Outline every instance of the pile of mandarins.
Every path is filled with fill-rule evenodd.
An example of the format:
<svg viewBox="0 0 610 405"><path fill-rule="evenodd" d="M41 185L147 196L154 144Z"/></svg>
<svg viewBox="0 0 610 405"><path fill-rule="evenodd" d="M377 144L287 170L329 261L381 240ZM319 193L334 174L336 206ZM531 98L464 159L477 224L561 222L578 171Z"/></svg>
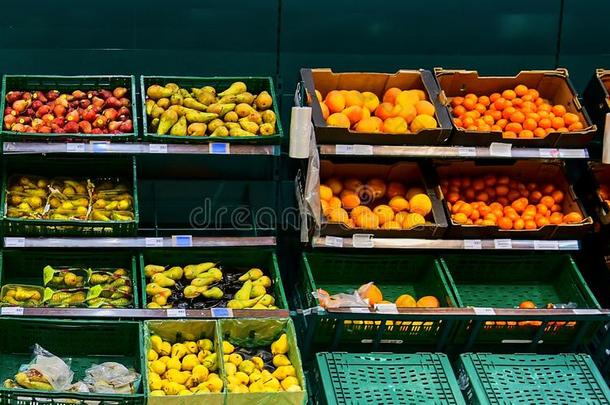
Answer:
<svg viewBox="0 0 610 405"><path fill-rule="evenodd" d="M355 90L331 90L324 99L317 89L316 94L321 107L323 116L328 125L348 128L357 132L398 134L409 133L415 133L427 128L437 128L437 123L435 117L435 106L427 100L426 93L421 89L405 90L393 87L385 91L381 104L377 95L371 92L362 92Z"/></svg>
<svg viewBox="0 0 610 405"><path fill-rule="evenodd" d="M559 104L553 105L547 100L541 97L536 89L528 89L526 85L521 84L512 89L508 89L488 95L478 96L472 93L457 97L451 98L451 109L455 125L459 128L476 131L502 131L504 138L520 138L524 139L543 138L551 132L570 132L582 130L585 126L578 115L567 111L566 106Z"/></svg>
<svg viewBox="0 0 610 405"><path fill-rule="evenodd" d="M482 177L457 177L442 179L440 183L442 192L447 202L453 222L463 225L496 226L504 230L534 230L546 225L574 224L583 221L583 216L578 212L573 211L565 213L562 204L564 200L564 192L552 183L541 185L534 182L524 183L505 175L497 175L490 174Z"/></svg>
<svg viewBox="0 0 610 405"><path fill-rule="evenodd" d="M599 188L599 195L609 208L610 208L610 187L606 184L602 184Z"/></svg>
<svg viewBox="0 0 610 405"><path fill-rule="evenodd" d="M330 178L320 185L319 191L322 211L329 221L342 223L350 227L369 229L392 229L396 230L409 229L426 223L425 217L431 212L432 204L430 199L422 187L412 187L408 189L400 182L391 182L387 184L382 179L374 178L364 183L358 179L352 178L343 181L337 178Z"/></svg>

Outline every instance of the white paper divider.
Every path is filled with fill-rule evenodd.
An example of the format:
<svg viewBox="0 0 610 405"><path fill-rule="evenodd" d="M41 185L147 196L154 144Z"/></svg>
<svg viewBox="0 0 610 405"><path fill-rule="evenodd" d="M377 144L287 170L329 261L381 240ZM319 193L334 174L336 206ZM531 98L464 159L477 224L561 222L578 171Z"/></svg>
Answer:
<svg viewBox="0 0 610 405"><path fill-rule="evenodd" d="M540 148L538 152L539 152L539 157L542 158L558 158L559 156L559 150L555 148Z"/></svg>
<svg viewBox="0 0 610 405"><path fill-rule="evenodd" d="M588 156L588 151L585 149L559 149L559 156L562 158L587 158Z"/></svg>

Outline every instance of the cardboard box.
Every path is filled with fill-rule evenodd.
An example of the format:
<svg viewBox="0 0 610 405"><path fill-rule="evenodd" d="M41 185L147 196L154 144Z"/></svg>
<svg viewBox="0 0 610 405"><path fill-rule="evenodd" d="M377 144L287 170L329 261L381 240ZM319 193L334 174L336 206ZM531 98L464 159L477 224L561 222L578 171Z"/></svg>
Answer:
<svg viewBox="0 0 610 405"><path fill-rule="evenodd" d="M603 135L605 128L605 120L606 114L610 113L610 70L600 68L596 70L584 91L583 96L583 101L588 112L592 120Z"/></svg>
<svg viewBox="0 0 610 405"><path fill-rule="evenodd" d="M588 181L583 181L582 187L579 188L585 195L590 207L596 214L602 226L606 226L610 224L610 206L604 200L600 194L600 187L602 184L610 186L610 166L594 162L588 162L589 173L589 177Z"/></svg>
<svg viewBox="0 0 610 405"><path fill-rule="evenodd" d="M399 145L438 145L446 143L450 135L452 126L451 120L446 108L440 103L438 95L439 91L437 84L431 72L426 70L401 70L394 74L361 72L347 73L334 73L330 68L303 68L300 73L307 93L307 99L312 107L312 118L318 144L370 144ZM332 90L357 90L362 92L367 91L375 93L381 101L385 91L392 87L397 87L405 90L420 89L426 93L429 101L435 105L438 128L423 130L417 133L393 134L356 132L346 128L328 126L323 117L320 105L315 95L315 89L319 90L324 96Z"/></svg>
<svg viewBox="0 0 610 405"><path fill-rule="evenodd" d="M364 183L373 178L379 178L388 182L395 181L404 184L407 188L415 186L424 188L432 203L432 211L426 216L427 224L413 228L402 230L369 229L359 228L350 228L341 223L327 221L321 212L321 236L328 235L347 237L357 234L372 234L376 237L389 238L438 238L442 237L447 226L447 221L441 200L440 189L427 183L418 164L414 162L403 162L390 165L350 163L334 163L328 160L321 160L320 165L320 184L332 177L337 177L341 179L356 178ZM382 198L368 205L372 209L377 205L386 203L387 199Z"/></svg>
<svg viewBox="0 0 610 405"><path fill-rule="evenodd" d="M551 132L545 138L523 139L513 139L503 138L501 131L474 131L456 127L452 120L454 131L450 141L451 145L486 146L493 142L511 143L516 146L529 147L583 147L594 138L597 129L580 103L577 94L568 77L568 73L566 69L532 71L522 71L515 76L480 76L478 72L473 70L448 70L441 68L435 68L435 74L440 90L440 96L444 105L449 106L452 98L472 93L479 95L487 95L516 87L519 83L539 91L541 97L547 99L553 104L561 104L566 106L567 111L578 115L585 126L582 130L573 132Z"/></svg>
<svg viewBox="0 0 610 405"><path fill-rule="evenodd" d="M503 230L496 226L461 225L453 221L446 201L438 185L437 193L442 196L444 210L449 222L448 238L471 238L484 239L488 238L511 239L578 239L593 228L593 219L586 214L583 206L569 183L565 175L563 162L518 161L514 162L488 164L480 161L455 161L447 160L434 162L439 179L461 176L468 176L477 177L489 174L506 175L523 182L552 183L564 191L563 212L575 211L581 213L584 220L578 224L555 225L550 224L534 230Z"/></svg>

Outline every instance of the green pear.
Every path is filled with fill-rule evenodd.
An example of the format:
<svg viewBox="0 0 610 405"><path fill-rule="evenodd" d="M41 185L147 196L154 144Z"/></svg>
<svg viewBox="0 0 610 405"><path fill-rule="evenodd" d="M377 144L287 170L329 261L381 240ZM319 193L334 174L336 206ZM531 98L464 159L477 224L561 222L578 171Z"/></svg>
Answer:
<svg viewBox="0 0 610 405"><path fill-rule="evenodd" d="M160 120L158 117L153 119L150 125L151 131L151 132L155 132L157 131Z"/></svg>
<svg viewBox="0 0 610 405"><path fill-rule="evenodd" d="M229 135L229 130L224 126L218 126L210 135L210 136L219 137L224 137Z"/></svg>
<svg viewBox="0 0 610 405"><path fill-rule="evenodd" d="M239 123L241 126L241 128L253 134L257 134L259 127L260 126L253 122L248 120L248 118L241 118L240 120L239 118Z"/></svg>
<svg viewBox="0 0 610 405"><path fill-rule="evenodd" d="M209 105L215 103L216 99L215 92L207 91L201 90L203 89L192 88L192 92L196 99L201 103L205 105Z"/></svg>
<svg viewBox="0 0 610 405"><path fill-rule="evenodd" d="M193 123L188 126L187 130L187 134L190 136L205 136L206 131L207 127L205 123Z"/></svg>
<svg viewBox="0 0 610 405"><path fill-rule="evenodd" d="M153 100L157 100L165 97L169 97L173 94L173 90L169 88L160 86L155 84L156 85L151 85L147 90L147 96Z"/></svg>
<svg viewBox="0 0 610 405"><path fill-rule="evenodd" d="M236 96L236 100L235 102L239 104L240 103L252 104L253 103L255 98L254 95L248 92L244 92L244 93L239 94Z"/></svg>
<svg viewBox="0 0 610 405"><path fill-rule="evenodd" d="M247 91L247 87L245 83L239 81L231 84L229 88L228 88L224 91L220 93L218 93L218 96L222 97L228 95L236 95Z"/></svg>
<svg viewBox="0 0 610 405"><path fill-rule="evenodd" d="M147 99L145 103L146 110L146 114L150 116L152 112L153 108L156 104L154 100L150 99Z"/></svg>
<svg viewBox="0 0 610 405"><path fill-rule="evenodd" d="M170 103L173 105L183 105L183 99L184 99L182 95L178 93L175 93L171 95L170 99Z"/></svg>
<svg viewBox="0 0 610 405"><path fill-rule="evenodd" d="M219 115L217 116L223 116L228 112L233 110L236 106L237 105L233 103L225 104L216 103L209 105L206 111L210 113L214 113Z"/></svg>
<svg viewBox="0 0 610 405"><path fill-rule="evenodd" d="M218 117L218 114L212 113L187 111L185 115L186 119L191 123L195 122L199 122L204 123L212 120Z"/></svg>
<svg viewBox="0 0 610 405"><path fill-rule="evenodd" d="M229 131L229 135L232 136L255 136L255 134L247 131L241 128L231 128Z"/></svg>
<svg viewBox="0 0 610 405"><path fill-rule="evenodd" d="M180 87L175 83L170 82L165 85L165 88L169 89L173 92L171 93L175 93L179 91Z"/></svg>
<svg viewBox="0 0 610 405"><path fill-rule="evenodd" d="M182 105L185 107L200 111L206 111L207 107L207 106L202 103L199 102L193 98L189 97L188 98L184 98L183 103Z"/></svg>
<svg viewBox="0 0 610 405"><path fill-rule="evenodd" d="M153 118L158 118L162 115L165 110L161 107L156 104L152 107L152 108L150 116Z"/></svg>
<svg viewBox="0 0 610 405"><path fill-rule="evenodd" d="M170 134L170 135L179 136L186 136L187 134L187 117L183 116L179 118L179 120L171 127Z"/></svg>
<svg viewBox="0 0 610 405"><path fill-rule="evenodd" d="M218 127L224 126L224 122L220 119L216 118L208 123L208 131L209 133L213 133Z"/></svg>
<svg viewBox="0 0 610 405"><path fill-rule="evenodd" d="M162 135L167 134L167 133L173 125L177 123L178 119L178 115L175 111L171 110L167 110L161 114L159 125L157 130L157 134Z"/></svg>

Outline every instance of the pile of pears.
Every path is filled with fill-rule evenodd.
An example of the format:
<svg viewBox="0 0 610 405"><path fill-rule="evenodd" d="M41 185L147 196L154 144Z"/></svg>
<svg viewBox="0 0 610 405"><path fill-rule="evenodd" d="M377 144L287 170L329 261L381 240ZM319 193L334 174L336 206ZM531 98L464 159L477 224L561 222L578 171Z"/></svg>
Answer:
<svg viewBox="0 0 610 405"><path fill-rule="evenodd" d="M67 220L118 221L130 221L134 219L133 197L127 185L119 180L102 180L96 183L89 180L77 180L65 177L52 179L29 175L17 175L11 177L7 191L7 209L6 216L13 218L36 219Z"/></svg>
<svg viewBox="0 0 610 405"><path fill-rule="evenodd" d="M168 83L163 86L156 84L149 86L146 93L145 109L150 122L148 131L163 135L201 137L228 137L268 136L276 133L276 116L272 108L273 104L273 99L267 90L256 94L249 93L245 82L238 81L233 83L226 89L219 93L211 86L187 89L179 87L176 83Z"/></svg>
<svg viewBox="0 0 610 405"><path fill-rule="evenodd" d="M147 308L152 309L174 308L193 309L201 309L215 307L226 307L234 309L276 309L274 297L266 292L272 285L272 280L260 268L252 268L245 272L241 272L233 270L223 271L219 263L209 262L190 264L183 267L177 266L165 266L154 264L145 265L144 272L147 279L146 292L148 298Z"/></svg>
<svg viewBox="0 0 610 405"><path fill-rule="evenodd" d="M194 341L186 340L172 344L157 335L151 335L150 340L150 348L147 355L148 363L148 376L150 396L191 395L195 394L218 393L222 391L224 384L220 376L216 373L219 359L212 340L205 338Z"/></svg>
<svg viewBox="0 0 610 405"><path fill-rule="evenodd" d="M297 392L302 390L295 368L288 356L289 348L287 335L283 332L278 339L271 344L271 353L263 350L256 350L240 348L235 349L229 342L223 341L224 364L226 373L228 391L232 393L265 392Z"/></svg>

